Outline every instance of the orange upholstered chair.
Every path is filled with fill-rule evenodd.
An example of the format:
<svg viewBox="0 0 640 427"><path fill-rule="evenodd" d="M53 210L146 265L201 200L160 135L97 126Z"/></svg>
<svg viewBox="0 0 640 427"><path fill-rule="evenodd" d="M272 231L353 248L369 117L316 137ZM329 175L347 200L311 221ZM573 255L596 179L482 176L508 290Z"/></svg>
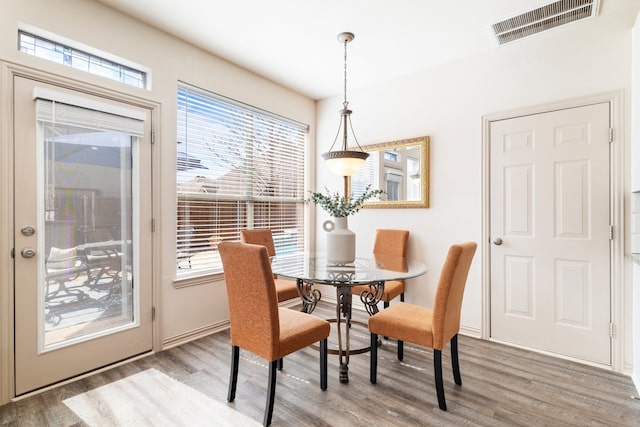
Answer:
<svg viewBox="0 0 640 427"><path fill-rule="evenodd" d="M241 241L244 243L261 245L266 247L269 256L271 257L276 255L275 247L271 230L269 229L249 229L241 230ZM299 295L296 282L293 280L281 279L274 275L274 279L278 302L282 302L290 299L299 298Z"/></svg>
<svg viewBox="0 0 640 427"><path fill-rule="evenodd" d="M284 356L311 345L320 341L320 384L322 391L327 389L327 339L330 332L330 326L328 322L313 315L293 310L278 307L273 275L267 250L264 246L247 244L236 242L223 242L218 246L223 265L228 298L232 352L231 373L228 394L228 402L234 402L238 375L239 353L240 347L269 361L269 373L267 399L264 417L264 425L270 425L273 412L276 382L276 373Z"/></svg>
<svg viewBox="0 0 640 427"><path fill-rule="evenodd" d="M370 381L375 385L377 372L377 345L378 335L388 336L397 339L397 355L399 360L403 359L403 341L427 347L433 348L434 372L437 396L440 409L447 411L442 376L441 352L447 342L451 342L451 352L454 381L458 386L462 384L458 360L457 336L459 331L462 300L469 269L477 246L474 241L451 246L441 272L435 298L433 310L402 302L398 303L370 317L368 323L371 334L371 352Z"/></svg>
<svg viewBox="0 0 640 427"><path fill-rule="evenodd" d="M408 245L409 234L409 230L381 229L377 229L373 249L374 256L389 256L406 258ZM400 295L400 301L404 301L405 283L404 279L399 281L387 281L384 285L384 292L381 299L385 308L389 307L389 302ZM361 285L352 287L352 295L359 295L363 292L369 290L369 285Z"/></svg>

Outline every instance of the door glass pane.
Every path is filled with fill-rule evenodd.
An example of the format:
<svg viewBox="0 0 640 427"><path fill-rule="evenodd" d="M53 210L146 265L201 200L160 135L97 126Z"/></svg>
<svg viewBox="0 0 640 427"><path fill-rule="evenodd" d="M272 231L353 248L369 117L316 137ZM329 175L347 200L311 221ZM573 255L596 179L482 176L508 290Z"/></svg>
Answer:
<svg viewBox="0 0 640 427"><path fill-rule="evenodd" d="M125 133L90 129L59 123L39 122L38 156L43 167L39 169L39 230L45 230L39 243L40 282L42 286L40 293L41 350L54 348L114 331L132 324L134 320L132 225L132 189L133 143L135 138Z"/></svg>

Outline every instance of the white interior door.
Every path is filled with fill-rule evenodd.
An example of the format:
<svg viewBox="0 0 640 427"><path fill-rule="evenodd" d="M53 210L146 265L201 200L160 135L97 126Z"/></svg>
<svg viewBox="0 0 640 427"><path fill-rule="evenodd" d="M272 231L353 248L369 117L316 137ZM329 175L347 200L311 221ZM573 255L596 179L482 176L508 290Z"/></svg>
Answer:
<svg viewBox="0 0 640 427"><path fill-rule="evenodd" d="M610 228L609 103L592 105L496 121L490 124L491 247L491 337L502 341L604 364L611 365L610 316Z"/></svg>
<svg viewBox="0 0 640 427"><path fill-rule="evenodd" d="M151 198L150 111L129 105L15 76L14 83L15 138L14 142L15 182L14 228L15 244L15 394L20 395L37 389L148 351L152 350L151 275Z"/></svg>

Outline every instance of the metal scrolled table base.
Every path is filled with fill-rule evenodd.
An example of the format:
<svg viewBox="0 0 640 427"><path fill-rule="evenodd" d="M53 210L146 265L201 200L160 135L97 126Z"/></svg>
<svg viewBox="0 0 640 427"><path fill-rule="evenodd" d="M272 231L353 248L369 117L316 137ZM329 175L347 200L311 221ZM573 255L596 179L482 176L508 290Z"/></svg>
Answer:
<svg viewBox="0 0 640 427"><path fill-rule="evenodd" d="M329 349L328 352L339 356L340 373L340 383L348 383L348 367L350 354L360 354L371 350L370 346L352 350L350 348L350 328L352 324L357 324L368 328L368 325L362 322L353 321L351 318L352 310L352 294L351 289L352 285L348 283L329 283L321 282L321 284L326 284L336 286L337 303L336 308L336 318L327 320L330 322L336 323L338 336L338 349ZM297 279L297 284L299 292L303 302L302 312L312 313L321 297L320 291L312 288L315 282L306 281L302 279ZM377 304L380 300L384 292L384 281L378 281L368 284L369 289L361 293L360 298L369 314L372 315L378 312ZM345 332L345 344L343 347L342 325L346 325Z"/></svg>

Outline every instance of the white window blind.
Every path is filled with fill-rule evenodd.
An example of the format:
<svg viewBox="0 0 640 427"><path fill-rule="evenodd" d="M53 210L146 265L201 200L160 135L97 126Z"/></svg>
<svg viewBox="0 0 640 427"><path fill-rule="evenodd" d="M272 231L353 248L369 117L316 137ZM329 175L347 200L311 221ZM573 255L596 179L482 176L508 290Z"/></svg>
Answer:
<svg viewBox="0 0 640 427"><path fill-rule="evenodd" d="M376 178L379 174L378 172L380 161L380 152L375 151L369 154L371 155L366 159L365 163L359 172L351 177L351 197L358 197L365 193L367 185L373 185L374 188L379 188L380 184Z"/></svg>
<svg viewBox="0 0 640 427"><path fill-rule="evenodd" d="M144 132L144 121L129 117L112 114L107 112L89 109L82 107L44 99L36 99L36 116L38 121L54 123L104 131L112 131L124 133L134 136L143 136Z"/></svg>
<svg viewBox="0 0 640 427"><path fill-rule="evenodd" d="M222 271L216 245L221 241L240 241L240 230L248 228L267 228L272 230L277 253L291 252L303 249L304 225L304 173L307 126L185 84L180 84L178 89L177 158L177 257L178 274Z"/></svg>

